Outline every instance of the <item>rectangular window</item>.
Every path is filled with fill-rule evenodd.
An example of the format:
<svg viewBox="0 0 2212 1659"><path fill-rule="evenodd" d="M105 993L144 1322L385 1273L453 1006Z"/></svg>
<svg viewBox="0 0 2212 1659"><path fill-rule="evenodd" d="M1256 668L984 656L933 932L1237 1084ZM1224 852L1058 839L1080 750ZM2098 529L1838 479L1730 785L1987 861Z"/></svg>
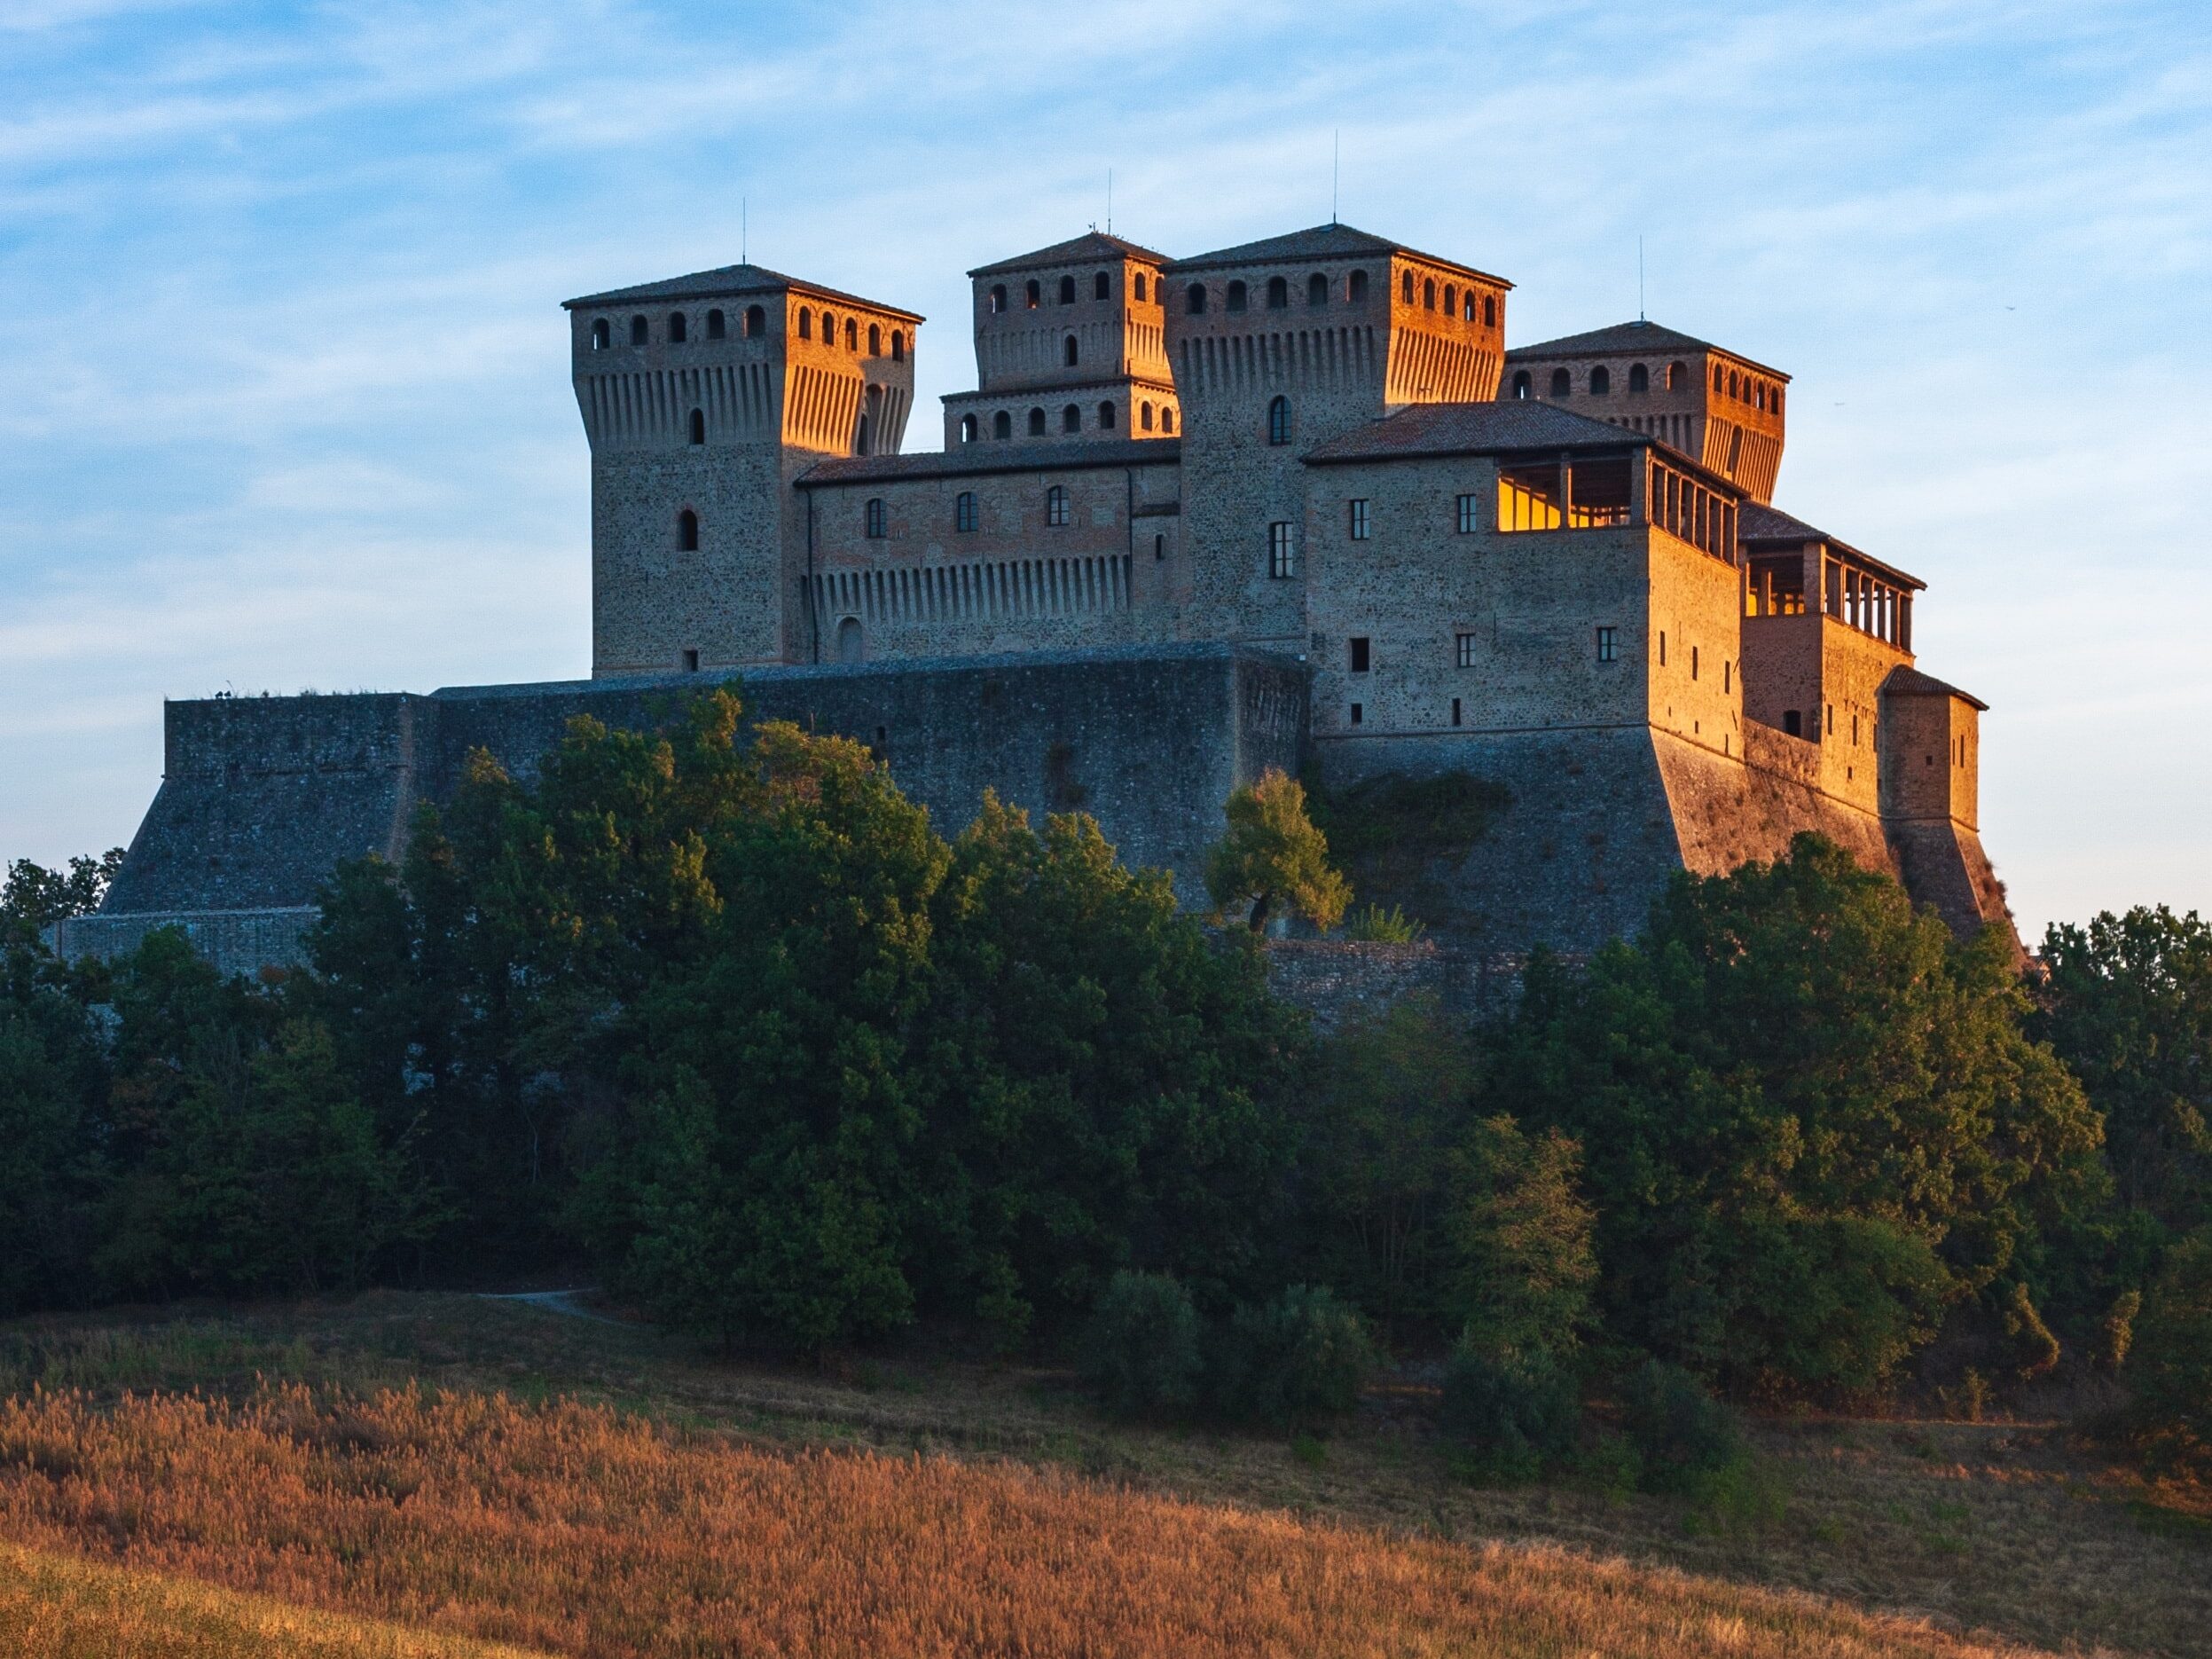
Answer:
<svg viewBox="0 0 2212 1659"><path fill-rule="evenodd" d="M1456 499L1457 532L1461 534L1475 533L1479 528L1478 516L1478 496L1474 494L1459 494Z"/></svg>
<svg viewBox="0 0 2212 1659"><path fill-rule="evenodd" d="M1786 734L1794 736L1801 736L1801 715L1800 710L1791 709L1784 712L1784 728Z"/></svg>
<svg viewBox="0 0 2212 1659"><path fill-rule="evenodd" d="M1369 672L1370 656L1370 640L1366 637L1354 637L1348 640L1350 672L1363 673Z"/></svg>
<svg viewBox="0 0 2212 1659"><path fill-rule="evenodd" d="M1155 540L1155 554L1156 562L1165 561L1165 538L1164 534L1156 534Z"/></svg>
<svg viewBox="0 0 2212 1659"><path fill-rule="evenodd" d="M1273 522L1268 526L1268 573L1271 578L1283 579L1291 578L1295 573L1290 523L1287 522Z"/></svg>
<svg viewBox="0 0 2212 1659"><path fill-rule="evenodd" d="M1666 666L1667 660L1667 637L1665 630L1659 633L1659 662L1660 666Z"/></svg>
<svg viewBox="0 0 2212 1659"><path fill-rule="evenodd" d="M1611 663L1617 660L1617 629L1611 626L1600 626L1596 629L1597 660L1602 663Z"/></svg>
<svg viewBox="0 0 2212 1659"><path fill-rule="evenodd" d="M962 491L957 495L955 504L955 530L960 532L973 532L977 530L978 523L977 499L972 491Z"/></svg>
<svg viewBox="0 0 2212 1659"><path fill-rule="evenodd" d="M1476 635L1469 633L1462 633L1455 635L1455 664L1461 668L1470 668L1476 664Z"/></svg>
<svg viewBox="0 0 2212 1659"><path fill-rule="evenodd" d="M866 536L870 539L884 539L887 533L887 523L886 504L882 498L874 498L866 503Z"/></svg>
<svg viewBox="0 0 2212 1659"><path fill-rule="evenodd" d="M1356 726L1363 723L1363 704L1356 702L1350 704L1350 724Z"/></svg>
<svg viewBox="0 0 2212 1659"><path fill-rule="evenodd" d="M1349 501L1349 538L1354 540L1364 540L1369 539L1370 531L1369 501L1366 499L1353 499Z"/></svg>
<svg viewBox="0 0 2212 1659"><path fill-rule="evenodd" d="M686 649L682 654L684 670L688 672L699 672L700 664L700 651L696 649Z"/></svg>
<svg viewBox="0 0 2212 1659"><path fill-rule="evenodd" d="M1462 726L1462 699L1455 697L1451 700L1451 724L1455 727Z"/></svg>

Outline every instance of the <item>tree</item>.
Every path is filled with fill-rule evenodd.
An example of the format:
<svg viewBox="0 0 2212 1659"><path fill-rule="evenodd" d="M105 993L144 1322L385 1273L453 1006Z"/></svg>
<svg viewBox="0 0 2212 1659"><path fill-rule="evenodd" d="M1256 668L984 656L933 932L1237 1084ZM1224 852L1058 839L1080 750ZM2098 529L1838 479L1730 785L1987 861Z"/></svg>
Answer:
<svg viewBox="0 0 2212 1659"><path fill-rule="evenodd" d="M97 858L80 855L70 860L66 870L49 870L28 860L15 860L8 865L4 884L0 884L0 947L12 937L22 943L36 940L39 930L67 917L89 914L97 909L125 855L122 848L114 848Z"/></svg>
<svg viewBox="0 0 2212 1659"><path fill-rule="evenodd" d="M1304 787L1278 769L1269 768L1256 783L1235 789L1226 805L1228 833L1209 853L1207 890L1222 913L1241 908L1252 932L1261 932L1276 907L1305 918L1324 933L1337 924L1352 898L1348 883L1330 863L1327 839L1308 818Z"/></svg>
<svg viewBox="0 0 2212 1659"><path fill-rule="evenodd" d="M2172 1248L2144 1301L2123 1375L2131 1391L2130 1417L2154 1465L2200 1474L2212 1474L2212 1234L2198 1234Z"/></svg>
<svg viewBox="0 0 2212 1659"><path fill-rule="evenodd" d="M1598 1269L1593 1246L1594 1213L1578 1191L1581 1149L1556 1128L1531 1136L1510 1117L1500 1113L1473 1122L1455 1150L1451 1192L1449 1301L1464 1341L1487 1353L1559 1358L1571 1355L1591 1320L1591 1300Z"/></svg>
<svg viewBox="0 0 2212 1659"><path fill-rule="evenodd" d="M104 1166L102 1130L107 1097L106 1060L98 1029L89 1009L51 963L22 946L0 943L0 1309L8 1312L86 1298L91 1291L90 1264Z"/></svg>

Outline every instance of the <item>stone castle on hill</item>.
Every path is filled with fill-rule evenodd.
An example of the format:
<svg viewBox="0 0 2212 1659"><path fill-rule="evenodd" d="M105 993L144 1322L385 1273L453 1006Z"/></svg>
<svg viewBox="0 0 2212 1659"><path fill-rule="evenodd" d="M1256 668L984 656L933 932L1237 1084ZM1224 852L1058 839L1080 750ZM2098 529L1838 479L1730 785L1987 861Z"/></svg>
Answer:
<svg viewBox="0 0 2212 1659"><path fill-rule="evenodd" d="M1190 898L1230 789L1275 765L1347 786L1379 777L1471 774L1498 804L1478 843L1432 861L1447 932L1479 950L1585 949L1636 926L1668 876L1779 855L1797 830L1820 829L1965 930L2010 922L1976 831L1977 701L1914 666L1915 577L1775 507L1790 377L1736 352L1642 320L1508 350L1505 279L1338 224L1177 259L1095 232L971 271L977 389L945 398L943 451L905 454L921 316L746 263L568 302L574 385L592 460L592 678L405 694L170 702L164 781L99 916L69 924L67 949L106 952L180 921L218 961L241 967L294 955L318 883L341 858L401 853L416 804L445 798L476 746L526 776L577 712L630 724L663 718L672 692L740 675L749 710L864 740L949 833L991 788L1031 811L1091 811L1130 862L1168 867Z"/></svg>

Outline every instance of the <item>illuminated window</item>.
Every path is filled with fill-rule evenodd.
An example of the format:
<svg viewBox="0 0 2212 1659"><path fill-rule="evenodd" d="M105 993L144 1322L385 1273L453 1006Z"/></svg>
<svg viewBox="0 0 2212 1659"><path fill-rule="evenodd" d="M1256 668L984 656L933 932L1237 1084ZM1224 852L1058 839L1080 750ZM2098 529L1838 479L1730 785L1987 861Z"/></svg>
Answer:
<svg viewBox="0 0 2212 1659"><path fill-rule="evenodd" d="M1041 289L1039 282L1034 279L1026 282L1025 290L1027 309L1037 309L1041 302Z"/></svg>

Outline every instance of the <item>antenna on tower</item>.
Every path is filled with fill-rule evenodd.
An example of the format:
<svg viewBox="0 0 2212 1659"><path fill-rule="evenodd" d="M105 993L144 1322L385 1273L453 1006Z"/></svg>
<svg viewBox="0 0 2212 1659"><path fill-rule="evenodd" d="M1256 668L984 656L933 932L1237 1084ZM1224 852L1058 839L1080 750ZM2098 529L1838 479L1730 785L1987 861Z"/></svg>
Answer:
<svg viewBox="0 0 2212 1659"><path fill-rule="evenodd" d="M749 198L741 196L741 263L749 263Z"/></svg>
<svg viewBox="0 0 2212 1659"><path fill-rule="evenodd" d="M1332 130L1331 226L1335 226L1338 222L1338 197L1340 151L1340 129Z"/></svg>
<svg viewBox="0 0 2212 1659"><path fill-rule="evenodd" d="M1106 232L1110 236L1112 229L1112 168L1107 169L1106 214Z"/></svg>
<svg viewBox="0 0 2212 1659"><path fill-rule="evenodd" d="M1640 232L1638 239L1638 278L1639 322L1646 321L1643 239Z"/></svg>

